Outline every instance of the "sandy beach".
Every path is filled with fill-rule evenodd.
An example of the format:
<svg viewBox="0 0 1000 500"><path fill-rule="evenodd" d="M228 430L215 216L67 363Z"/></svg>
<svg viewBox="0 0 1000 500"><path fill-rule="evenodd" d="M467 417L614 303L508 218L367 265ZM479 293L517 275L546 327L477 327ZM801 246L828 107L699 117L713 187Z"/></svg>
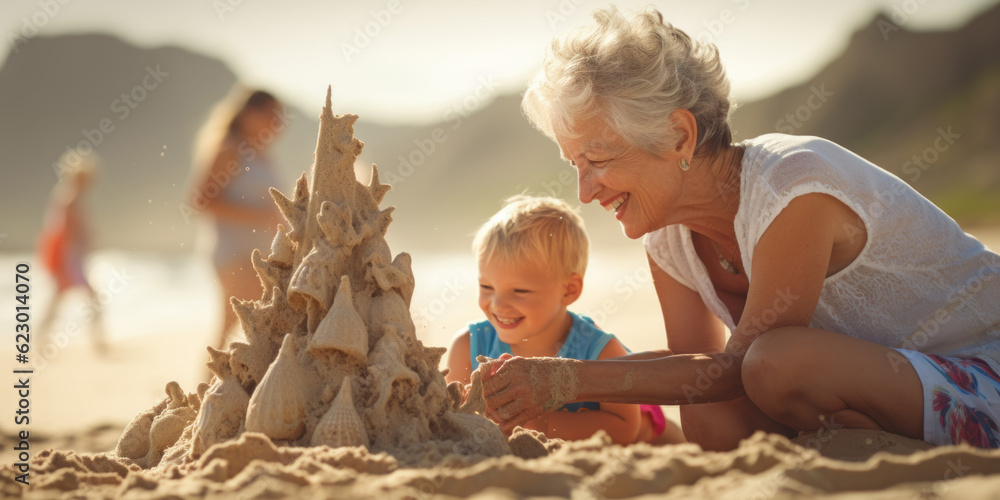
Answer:
<svg viewBox="0 0 1000 500"><path fill-rule="evenodd" d="M362 448L276 448L262 435L247 434L202 459L200 471L181 477L152 476L133 465L126 467L99 454L91 456L46 450L36 460L36 471L47 473L27 491L4 474L2 486L5 495L49 499L73 492L73 497L184 498L268 498L291 497L367 498L821 498L995 498L1000 484L1000 454L962 446L931 448L922 443L880 432L841 429L817 434L804 434L795 440L759 433L742 442L738 449L727 453L702 452L695 444L655 447L648 445L612 446L603 434L584 441L564 443L548 452L543 448L525 458L512 456L471 461L458 454L445 455L437 467L402 467L391 455L369 453ZM100 443L100 438L89 436L64 443L69 446Z"/></svg>

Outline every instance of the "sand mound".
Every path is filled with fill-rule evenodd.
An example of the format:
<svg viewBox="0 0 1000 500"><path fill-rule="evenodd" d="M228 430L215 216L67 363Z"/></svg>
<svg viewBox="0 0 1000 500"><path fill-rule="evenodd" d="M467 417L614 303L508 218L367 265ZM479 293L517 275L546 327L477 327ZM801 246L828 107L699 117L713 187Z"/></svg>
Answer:
<svg viewBox="0 0 1000 500"><path fill-rule="evenodd" d="M42 451L33 461L34 469L42 476L26 491L3 474L2 492L31 498L62 496L72 491L73 497L190 498L209 496L228 498L326 497L331 498L516 498L564 497L583 498L741 498L797 498L861 496L887 498L994 498L1000 487L1000 474L1000 452L980 450L965 446L913 450L927 445L882 432L841 430L831 439L811 433L795 441L822 444L819 451L797 445L784 437L759 433L744 441L736 451L725 453L702 452L695 444L658 447L642 444L616 447L603 432L584 442L541 441L529 431L519 429L510 443L529 443L537 458L523 458L513 455L477 460L437 442L438 452L426 455L429 463L421 467L404 466L393 454L371 452L362 447L279 447L263 434L246 432L237 439L213 446L187 474L176 467L156 474L108 454L78 455L73 452ZM860 463L824 457L841 449L849 450L858 459L860 449L875 454ZM890 452L911 452L902 456Z"/></svg>

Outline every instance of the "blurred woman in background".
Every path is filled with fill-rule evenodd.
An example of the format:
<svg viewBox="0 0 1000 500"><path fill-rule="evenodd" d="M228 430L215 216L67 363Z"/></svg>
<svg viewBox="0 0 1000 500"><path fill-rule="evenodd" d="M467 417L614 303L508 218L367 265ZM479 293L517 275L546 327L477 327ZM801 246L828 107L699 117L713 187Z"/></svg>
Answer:
<svg viewBox="0 0 1000 500"><path fill-rule="evenodd" d="M269 187L278 185L279 178L268 154L273 142L283 128L282 106L274 96L262 90L253 91L238 86L216 107L198 135L192 179L193 183L192 205L209 216L212 225L200 244L210 256L221 286L224 320L215 345L223 349L228 333L238 320L229 303L229 298L256 299L261 296L261 286L249 260L255 247L267 255L280 215L268 192Z"/></svg>

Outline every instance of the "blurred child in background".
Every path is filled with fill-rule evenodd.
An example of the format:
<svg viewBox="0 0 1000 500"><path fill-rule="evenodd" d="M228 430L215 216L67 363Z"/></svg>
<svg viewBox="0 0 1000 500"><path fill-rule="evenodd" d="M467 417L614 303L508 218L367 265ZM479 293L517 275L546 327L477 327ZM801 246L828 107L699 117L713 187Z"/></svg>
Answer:
<svg viewBox="0 0 1000 500"><path fill-rule="evenodd" d="M56 290L51 302L35 332L37 345L44 345L49 336L53 320L68 291L75 289L84 290L90 303L87 312L89 327L95 348L100 352L106 352L107 348L100 305L96 294L85 276L84 262L92 247L84 202L84 198L92 183L97 172L99 163L96 153L90 152L86 154L69 149L57 162L65 167L60 171L59 180L54 188L48 205L43 228L38 241L38 256L41 263L55 281Z"/></svg>

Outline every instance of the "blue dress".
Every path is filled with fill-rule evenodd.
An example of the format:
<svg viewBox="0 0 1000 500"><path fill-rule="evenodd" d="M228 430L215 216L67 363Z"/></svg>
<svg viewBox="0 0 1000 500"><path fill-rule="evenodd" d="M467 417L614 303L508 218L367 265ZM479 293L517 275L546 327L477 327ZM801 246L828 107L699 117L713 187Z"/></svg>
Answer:
<svg viewBox="0 0 1000 500"><path fill-rule="evenodd" d="M571 329L565 341L555 357L585 360L597 360L600 354L608 342L616 337L599 329L591 318L569 312L573 322ZM512 354L510 345L500 340L495 329L489 321L476 322L468 325L470 337L470 354L473 371L480 365L476 359L479 354L494 359L505 353ZM568 403L558 410L574 412L600 409L600 404L596 402Z"/></svg>

